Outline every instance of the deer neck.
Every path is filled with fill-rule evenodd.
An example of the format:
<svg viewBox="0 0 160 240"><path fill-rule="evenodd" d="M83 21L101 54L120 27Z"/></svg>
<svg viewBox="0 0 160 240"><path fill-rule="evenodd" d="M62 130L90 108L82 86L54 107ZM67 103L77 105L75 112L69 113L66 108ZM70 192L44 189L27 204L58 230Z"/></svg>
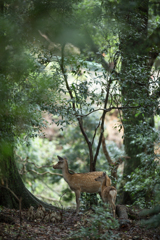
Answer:
<svg viewBox="0 0 160 240"><path fill-rule="evenodd" d="M105 178L102 183L101 188L102 193L104 189L105 189L106 185L106 178Z"/></svg>
<svg viewBox="0 0 160 240"><path fill-rule="evenodd" d="M69 172L68 168L68 164L66 161L64 168L62 170L63 178L68 182L70 180L71 174Z"/></svg>

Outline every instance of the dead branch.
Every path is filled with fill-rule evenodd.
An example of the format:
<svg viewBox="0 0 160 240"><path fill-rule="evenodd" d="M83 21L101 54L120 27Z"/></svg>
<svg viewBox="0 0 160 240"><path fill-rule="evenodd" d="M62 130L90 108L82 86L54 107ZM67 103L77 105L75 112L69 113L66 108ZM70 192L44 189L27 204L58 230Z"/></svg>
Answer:
<svg viewBox="0 0 160 240"><path fill-rule="evenodd" d="M40 30L38 30L39 34L49 43L49 48L54 50L55 49L59 49L57 50L61 51L61 45L60 44L56 44L49 39L47 35L43 34Z"/></svg>

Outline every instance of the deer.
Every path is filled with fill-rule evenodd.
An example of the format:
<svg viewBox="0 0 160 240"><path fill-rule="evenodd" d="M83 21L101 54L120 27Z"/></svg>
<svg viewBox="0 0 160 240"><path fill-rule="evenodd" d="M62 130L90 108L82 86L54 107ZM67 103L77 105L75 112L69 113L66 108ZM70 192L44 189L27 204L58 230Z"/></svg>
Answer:
<svg viewBox="0 0 160 240"><path fill-rule="evenodd" d="M71 173L69 172L68 163L67 159L59 156L57 156L59 160L57 164L53 165L53 168L56 169L62 169L62 174L64 179L68 184L71 190L75 192L76 200L76 215L78 215L79 211L80 204L80 200L81 192L92 193L99 193L101 197L101 183L97 181L98 182L95 182L95 178L102 175L103 172L102 171L98 171L83 173ZM106 174L106 186L110 186L111 184L111 180Z"/></svg>
<svg viewBox="0 0 160 240"><path fill-rule="evenodd" d="M103 202L106 203L106 202L109 203L110 208L112 208L113 214L114 219L115 217L116 207L115 203L116 201L117 191L115 187L113 186L106 186L106 174L104 171L103 174L100 176L99 176L96 178L95 179L96 182L100 182L101 184L101 194Z"/></svg>

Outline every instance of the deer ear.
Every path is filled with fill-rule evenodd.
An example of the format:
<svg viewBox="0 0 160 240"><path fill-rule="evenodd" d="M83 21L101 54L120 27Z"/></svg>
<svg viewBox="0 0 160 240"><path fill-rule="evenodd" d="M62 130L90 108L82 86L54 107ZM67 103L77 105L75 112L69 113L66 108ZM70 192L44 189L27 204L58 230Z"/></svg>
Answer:
<svg viewBox="0 0 160 240"><path fill-rule="evenodd" d="M103 172L103 176L106 176L106 172Z"/></svg>
<svg viewBox="0 0 160 240"><path fill-rule="evenodd" d="M57 156L59 160L63 160L63 158L59 156Z"/></svg>

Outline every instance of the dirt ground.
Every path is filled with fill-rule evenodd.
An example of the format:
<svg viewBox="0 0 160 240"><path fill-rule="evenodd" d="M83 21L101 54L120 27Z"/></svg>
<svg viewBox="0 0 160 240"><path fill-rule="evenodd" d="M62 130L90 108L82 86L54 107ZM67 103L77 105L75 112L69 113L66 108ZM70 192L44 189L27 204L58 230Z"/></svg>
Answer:
<svg viewBox="0 0 160 240"><path fill-rule="evenodd" d="M69 239L69 235L71 231L76 231L78 236L79 229L82 225L85 227L84 215L83 214L75 216L73 209L65 210L62 215L62 220L58 222L54 223L49 222L45 223L41 220L42 221L34 220L28 220L28 211L23 209L21 213L22 217L22 221L20 226L19 210L3 208L0 213L1 214L12 217L14 223L0 222L0 240L5 240L3 239L12 240L16 239L25 240L29 239L34 240L52 240ZM124 240L151 240L160 239L160 229L146 229L139 226L135 222L131 221L127 226L122 226L115 230L111 230L115 235L119 232L119 239ZM88 238L82 238L85 239L90 239Z"/></svg>

